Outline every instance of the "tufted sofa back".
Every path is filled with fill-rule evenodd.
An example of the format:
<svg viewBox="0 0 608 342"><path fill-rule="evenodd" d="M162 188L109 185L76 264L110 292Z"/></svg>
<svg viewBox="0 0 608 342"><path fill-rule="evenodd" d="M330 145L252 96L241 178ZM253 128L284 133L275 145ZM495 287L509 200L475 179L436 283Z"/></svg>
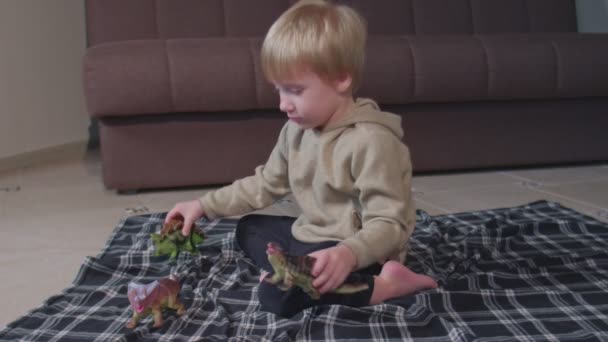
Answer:
<svg viewBox="0 0 608 342"><path fill-rule="evenodd" d="M87 23L89 46L106 42L143 39L161 39L215 37L262 37L274 20L296 0L87 0ZM509 33L576 32L576 13L574 0L372 0L342 0L338 2L347 4L355 8L366 18L370 34L384 35L389 34L468 33Z"/></svg>

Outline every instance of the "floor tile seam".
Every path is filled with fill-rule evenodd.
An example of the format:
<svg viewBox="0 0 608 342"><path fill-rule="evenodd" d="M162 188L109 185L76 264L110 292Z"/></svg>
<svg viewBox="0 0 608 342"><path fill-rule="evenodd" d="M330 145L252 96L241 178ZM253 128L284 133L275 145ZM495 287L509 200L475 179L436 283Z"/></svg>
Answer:
<svg viewBox="0 0 608 342"><path fill-rule="evenodd" d="M608 181L608 176L601 176L589 178L579 179L567 181L551 182L545 182L541 180L537 180L521 176L510 174L508 172L504 172L504 175L508 176L521 181L538 184L536 185L541 186L545 186L554 187L562 185L568 185L586 183L591 182Z"/></svg>

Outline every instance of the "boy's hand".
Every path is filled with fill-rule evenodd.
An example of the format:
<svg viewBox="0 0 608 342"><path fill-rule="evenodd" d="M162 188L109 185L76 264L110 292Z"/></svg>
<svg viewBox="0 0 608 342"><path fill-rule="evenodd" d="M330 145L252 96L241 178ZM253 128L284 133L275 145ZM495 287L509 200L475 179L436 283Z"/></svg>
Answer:
<svg viewBox="0 0 608 342"><path fill-rule="evenodd" d="M199 218L203 216L204 214L203 210L199 201L197 199L192 201L182 202L178 203L172 208L166 216L165 223L167 223L172 219L182 217L184 220L182 231L182 235L186 236L190 235L192 228L193 223Z"/></svg>
<svg viewBox="0 0 608 342"><path fill-rule="evenodd" d="M357 261L356 257L348 247L343 245L336 246L314 252L309 255L317 259L313 267L312 274L315 278L313 282L313 286L318 289L321 295L342 285L346 278L357 266Z"/></svg>

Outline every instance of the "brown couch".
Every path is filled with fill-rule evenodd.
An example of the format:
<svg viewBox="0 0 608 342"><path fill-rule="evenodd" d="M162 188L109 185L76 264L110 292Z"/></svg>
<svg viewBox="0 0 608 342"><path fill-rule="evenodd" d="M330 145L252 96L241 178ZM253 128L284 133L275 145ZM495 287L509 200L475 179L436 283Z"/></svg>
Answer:
<svg viewBox="0 0 608 342"><path fill-rule="evenodd" d="M415 172L549 164L608 160L608 38L606 34L576 34L575 0L345 0L367 18L370 35L363 84L358 95L376 99L384 109L402 115L406 141L411 149ZM282 0L87 0L88 50L84 60L86 97L90 114L99 124L104 183L111 189L126 190L225 183L251 173L255 166L265 161L286 118L278 109L278 97L262 76L258 54L266 29L294 1Z"/></svg>

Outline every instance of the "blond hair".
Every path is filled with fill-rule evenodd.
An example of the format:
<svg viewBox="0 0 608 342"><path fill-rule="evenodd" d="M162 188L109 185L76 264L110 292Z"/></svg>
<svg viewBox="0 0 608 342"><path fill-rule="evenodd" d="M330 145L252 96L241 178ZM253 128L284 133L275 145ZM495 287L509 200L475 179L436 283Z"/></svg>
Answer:
<svg viewBox="0 0 608 342"><path fill-rule="evenodd" d="M336 5L320 0L304 0L298 2L279 17L269 30L262 45L261 60L264 75L271 81L277 81L290 78L303 68L308 67L320 77L326 80L337 80L347 74L352 77L351 90L356 90L360 82L363 67L365 51L365 43L367 34L365 21L352 8L342 5Z"/></svg>

